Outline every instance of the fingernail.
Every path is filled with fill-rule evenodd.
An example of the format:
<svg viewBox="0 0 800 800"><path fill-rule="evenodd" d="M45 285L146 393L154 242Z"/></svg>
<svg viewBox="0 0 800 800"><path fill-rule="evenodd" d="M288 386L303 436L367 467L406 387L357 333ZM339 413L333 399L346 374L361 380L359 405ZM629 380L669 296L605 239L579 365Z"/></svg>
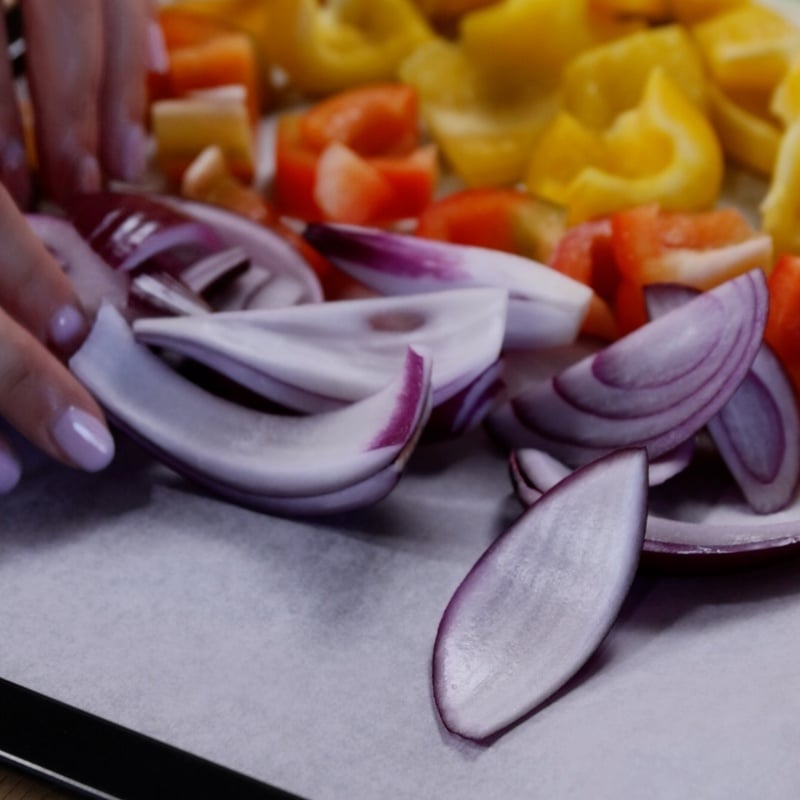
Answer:
<svg viewBox="0 0 800 800"><path fill-rule="evenodd" d="M82 313L72 305L64 305L52 315L48 328L49 339L60 350L68 352L75 348L83 338L87 328L86 321Z"/></svg>
<svg viewBox="0 0 800 800"><path fill-rule="evenodd" d="M86 154L81 158L77 164L75 175L75 185L77 190L83 192L89 192L98 191L101 187L102 180L100 167L97 158L90 154Z"/></svg>
<svg viewBox="0 0 800 800"><path fill-rule="evenodd" d="M28 205L30 198L31 186L26 153L23 144L15 139L10 139L4 144L0 153L0 175L2 175L2 182L19 205L24 208Z"/></svg>
<svg viewBox="0 0 800 800"><path fill-rule="evenodd" d="M21 475L21 467L19 462L12 452L4 447L0 447L0 495L7 494L13 490L19 482Z"/></svg>
<svg viewBox="0 0 800 800"><path fill-rule="evenodd" d="M136 182L142 177L146 167L147 137L144 128L137 124L131 124L127 131L123 145L121 169L123 181Z"/></svg>
<svg viewBox="0 0 800 800"><path fill-rule="evenodd" d="M52 436L67 458L86 471L95 472L105 468L114 457L114 442L109 431L99 419L74 406L69 406L57 420L51 429Z"/></svg>
<svg viewBox="0 0 800 800"><path fill-rule="evenodd" d="M147 45L147 66L151 72L162 74L167 72L169 68L169 57L162 29L157 21L151 21L148 26Z"/></svg>

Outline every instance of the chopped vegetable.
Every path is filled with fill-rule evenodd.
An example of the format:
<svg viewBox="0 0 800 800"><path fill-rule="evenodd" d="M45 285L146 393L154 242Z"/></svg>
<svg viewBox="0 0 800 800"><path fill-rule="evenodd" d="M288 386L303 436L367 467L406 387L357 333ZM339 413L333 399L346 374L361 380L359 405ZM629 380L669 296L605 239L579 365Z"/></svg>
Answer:
<svg viewBox="0 0 800 800"><path fill-rule="evenodd" d="M503 339L508 296L500 289L475 289L444 291L421 296L394 298L372 298L254 311L220 313L192 318L143 319L136 322L133 330L138 340L192 357L275 402L302 412L317 413L357 401L381 389L397 372L410 346L426 350L432 357L432 403L438 406L463 390L498 360Z"/></svg>
<svg viewBox="0 0 800 800"><path fill-rule="evenodd" d="M402 59L433 35L424 17L410 0L342 0L324 4L317 0L270 0L261 40L266 57L284 70L292 87L312 95L339 91L367 83L392 80Z"/></svg>
<svg viewBox="0 0 800 800"><path fill-rule="evenodd" d="M569 464L584 463L593 452L629 446L645 446L651 459L662 455L693 436L724 406L746 375L761 344L767 309L766 281L762 272L756 269L704 293L561 372L552 379L517 395L512 401L513 414L542 442L539 446Z"/></svg>
<svg viewBox="0 0 800 800"><path fill-rule="evenodd" d="M418 237L355 226L313 224L306 227L305 238L338 267L363 284L383 294L416 294L459 287L486 286L507 289L510 299L504 347L537 347L554 346L574 341L586 313L591 296L591 290L545 266L527 258L488 249L422 239Z"/></svg>
<svg viewBox="0 0 800 800"><path fill-rule="evenodd" d="M564 111L544 133L529 166L526 182L532 192L567 207L569 223L576 223L648 202L658 202L666 208L680 210L700 210L710 207L719 195L723 171L722 152L714 131L702 112L672 81L660 67L651 71L640 105L618 116L611 127L602 132L591 131L576 120L569 121Z"/></svg>
<svg viewBox="0 0 800 800"><path fill-rule="evenodd" d="M497 188L474 188L453 192L431 203L419 216L415 232L418 236L458 244L484 247L527 256L539 261L548 261L564 230L563 213L559 208L541 201L521 190Z"/></svg>
<svg viewBox="0 0 800 800"><path fill-rule="evenodd" d="M142 345L137 344L123 319L109 306L103 307L87 340L70 360L70 368L104 406L111 418L172 468L215 492L259 508L282 513L288 505L298 514L318 512L318 501L337 496L352 502L351 490L379 478L381 494L396 481L428 413L430 360L410 349L399 376L384 389L362 402L326 414L308 417L275 416L245 408L210 394L178 375ZM393 478L387 487L385 478L387 469ZM326 512L338 509L323 503Z"/></svg>
<svg viewBox="0 0 800 800"><path fill-rule="evenodd" d="M434 647L432 674L435 704L446 727L454 733L480 742L499 734L544 703L576 673L608 634L633 581L643 541L647 499L646 458L642 450L621 451L583 468L544 496L489 547L456 590L441 619Z"/></svg>
<svg viewBox="0 0 800 800"><path fill-rule="evenodd" d="M407 86L388 84L364 87L341 93L306 111L285 115L279 120L276 141L275 202L281 213L307 220L326 220L359 224L377 223L417 216L432 200L438 175L436 149L431 146L420 145L416 92Z"/></svg>

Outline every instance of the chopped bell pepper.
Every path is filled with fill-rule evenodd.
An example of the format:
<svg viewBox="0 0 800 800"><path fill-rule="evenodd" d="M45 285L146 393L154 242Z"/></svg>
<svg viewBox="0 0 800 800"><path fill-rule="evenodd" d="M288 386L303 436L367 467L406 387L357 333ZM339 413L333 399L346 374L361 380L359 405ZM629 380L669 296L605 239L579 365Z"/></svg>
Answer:
<svg viewBox="0 0 800 800"><path fill-rule="evenodd" d="M346 91L325 100L305 111L285 114L278 120L275 155L275 202L281 213L307 220L325 220L363 224L381 223L418 215L432 200L438 175L437 152L434 146L420 144L416 96L412 88L395 84L376 84Z"/></svg>
<svg viewBox="0 0 800 800"><path fill-rule="evenodd" d="M496 95L477 68L457 44L439 38L420 47L402 64L400 78L416 88L420 95L422 114L430 133L455 173L468 186L502 186L512 184L521 179L535 141L558 107L558 97L555 90L543 90L534 84L516 94Z"/></svg>
<svg viewBox="0 0 800 800"><path fill-rule="evenodd" d="M677 25L666 25L635 33L592 48L575 57L565 68L562 83L565 109L589 127L606 128L621 113L639 104L648 78L654 68L661 67L673 82L700 107L704 107L706 78L703 63L696 46L685 28Z"/></svg>
<svg viewBox="0 0 800 800"><path fill-rule="evenodd" d="M264 29L263 47L267 58L284 70L292 87L311 94L329 93L371 82L392 80L402 59L433 35L424 17L411 0L330 0L326 4L316 0L271 0L267 5L267 19Z"/></svg>
<svg viewBox="0 0 800 800"><path fill-rule="evenodd" d="M608 15L613 17L632 18L641 18L651 22L663 22L671 19L671 0L590 0L590 8L596 13Z"/></svg>
<svg viewBox="0 0 800 800"><path fill-rule="evenodd" d="M156 145L156 157L160 168L169 180L178 181L186 168L207 146L216 145L222 149L235 174L246 181L252 180L255 172L255 138L244 94L227 88L218 91L210 90L196 93L189 97L159 100L150 106L151 125Z"/></svg>
<svg viewBox="0 0 800 800"><path fill-rule="evenodd" d="M780 82L776 87L770 99L769 109L772 114L785 125L789 125L800 116L800 57L796 57Z"/></svg>
<svg viewBox="0 0 800 800"><path fill-rule="evenodd" d="M763 229L772 236L777 252L790 252L800 254L800 121L796 121L787 128L781 140L776 163L770 186L760 208Z"/></svg>
<svg viewBox="0 0 800 800"><path fill-rule="evenodd" d="M544 262L549 260L564 231L563 210L540 200L521 190L501 188L473 188L457 191L433 202L420 214L415 231L416 235L459 244L477 246L519 254Z"/></svg>
<svg viewBox="0 0 800 800"><path fill-rule="evenodd" d="M796 392L800 393L800 256L786 253L778 258L768 278L769 301L769 309L764 337L790 375Z"/></svg>
<svg viewBox="0 0 800 800"><path fill-rule="evenodd" d="M560 138L566 126L563 113L544 133L530 163L526 184L533 193L567 206L569 225L647 202L658 202L667 209L698 210L710 207L718 196L724 168L722 152L715 134L704 114L674 85L661 68L655 68L648 79L642 100L638 106L619 115L606 131L591 131L573 119L569 124L574 133L561 145ZM581 159L570 151L575 141L581 141ZM565 152L559 160L562 147Z"/></svg>
<svg viewBox="0 0 800 800"><path fill-rule="evenodd" d="M158 20L162 30L169 57L168 71L154 82L154 99L182 97L198 90L234 85L244 86L251 120L255 123L260 115L265 96L265 86L262 81L258 54L252 37L224 22L176 6L160 9Z"/></svg>
<svg viewBox="0 0 800 800"><path fill-rule="evenodd" d="M716 131L724 152L730 159L763 175L771 175L775 165L782 132L778 123L767 115L756 111L754 105L745 94L731 95L712 83L708 88L709 117Z"/></svg>
<svg viewBox="0 0 800 800"><path fill-rule="evenodd" d="M672 15L675 20L684 25L690 25L710 18L741 6L749 4L750 0L669 0Z"/></svg>
<svg viewBox="0 0 800 800"><path fill-rule="evenodd" d="M636 26L591 14L586 0L505 0L465 15L461 20L459 30L459 42L469 60L480 65L485 74L495 82L497 93L510 84L535 82L551 88L557 84L562 69L577 54L601 41L628 33Z"/></svg>
<svg viewBox="0 0 800 800"><path fill-rule="evenodd" d="M800 44L800 29L781 14L758 4L747 4L699 23L692 29L713 78L722 88L730 90L745 89L759 89L771 92L781 80Z"/></svg>
<svg viewBox="0 0 800 800"><path fill-rule="evenodd" d="M612 246L617 266L624 279L641 286L651 283L675 282L701 289L708 289L751 269L771 267L772 249L768 237L758 236L743 214L735 208L722 208L700 213L665 212L654 203L617 212L611 218ZM744 243L749 243L747 247L738 247Z"/></svg>
<svg viewBox="0 0 800 800"><path fill-rule="evenodd" d="M340 283L341 275L332 264L307 243L304 238L282 222L279 213L267 200L262 193L239 179L231 170L221 149L216 146L210 146L200 153L183 173L180 186L181 195L190 199L221 207L270 228L281 236L305 258L315 271L322 282L326 297L331 296L334 287Z"/></svg>

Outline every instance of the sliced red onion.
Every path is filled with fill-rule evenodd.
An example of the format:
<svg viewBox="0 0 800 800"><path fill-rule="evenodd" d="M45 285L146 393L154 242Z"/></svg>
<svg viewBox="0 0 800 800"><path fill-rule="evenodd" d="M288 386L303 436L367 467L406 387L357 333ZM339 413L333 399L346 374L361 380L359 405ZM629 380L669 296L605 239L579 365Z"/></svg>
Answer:
<svg viewBox="0 0 800 800"><path fill-rule="evenodd" d="M762 343L750 369L731 398L708 423L708 430L718 450L752 508L759 513L769 513L784 507L794 496L800 476L800 421L795 394L790 380L779 361L766 343ZM690 301L697 293L689 288L670 284L648 286L645 293L649 315L655 318Z"/></svg>
<svg viewBox="0 0 800 800"><path fill-rule="evenodd" d="M430 358L410 349L399 377L375 395L345 408L317 416L293 417L272 415L249 409L211 395L177 374L145 347L137 343L123 318L109 306L103 306L86 341L69 362L73 371L106 409L111 418L175 470L234 500L243 497L267 509L275 498L329 498L366 482L391 466L401 467L429 412L430 388ZM351 502L353 497L346 492L339 497Z"/></svg>
<svg viewBox="0 0 800 800"><path fill-rule="evenodd" d="M323 298L322 288L316 274L303 257L282 237L267 227L254 222L242 216L215 206L173 197L161 199L166 206L182 213L194 220L212 227L226 247L241 247L251 262L248 270L211 298L212 305L219 310L231 310L280 307L304 303L320 302Z"/></svg>
<svg viewBox="0 0 800 800"><path fill-rule="evenodd" d="M502 362L496 361L466 387L442 403L434 407L424 433L427 442L454 438L463 434L479 425L499 402L504 393L503 366Z"/></svg>
<svg viewBox="0 0 800 800"><path fill-rule="evenodd" d="M499 734L541 705L567 682L595 651L611 628L635 575L643 540L647 497L646 473L647 459L643 449L619 451L580 469L540 499L484 553L455 592L441 620L433 651L433 697L447 729L466 738L482 741Z"/></svg>
<svg viewBox="0 0 800 800"><path fill-rule="evenodd" d="M589 288L534 260L504 252L419 238L415 236L350 225L313 223L307 226L304 235L307 241L339 268L368 287L384 295L415 294L465 286L490 286L505 289L510 296L505 348L530 348L562 345L575 340L588 309L592 294Z"/></svg>
<svg viewBox="0 0 800 800"><path fill-rule="evenodd" d="M767 309L767 291L763 272L754 270L714 288L620 339L598 353L575 364L553 378L513 398L512 407L519 421L539 438L545 449L568 464L581 463L581 450L586 448L604 451L629 446L645 446L651 459L671 450L697 433L727 402L746 375L761 344Z"/></svg>
<svg viewBox="0 0 800 800"><path fill-rule="evenodd" d="M650 488L646 533L643 551L649 563L674 568L728 566L778 557L783 553L800 547L800 498L796 494L788 508L768 515L758 515L747 505L716 454L701 449L690 464L670 480ZM530 506L572 471L545 452L525 449L513 453L510 460L510 471L515 494L524 506Z"/></svg>
<svg viewBox="0 0 800 800"><path fill-rule="evenodd" d="M413 297L377 298L303 305L279 309L218 313L201 317L142 319L133 324L137 339L187 355L276 403L303 412L314 413L350 404L379 390L396 374L409 346L423 346L433 356L433 404L439 406L472 385L498 359L502 343L507 305L507 293L498 289L460 289Z"/></svg>
<svg viewBox="0 0 800 800"><path fill-rule="evenodd" d="M208 224L191 218L145 194L102 191L74 195L68 210L73 223L80 234L107 264L124 272L142 266L148 259L174 248L190 247L195 254L192 260L225 249L222 241L214 229Z"/></svg>
<svg viewBox="0 0 800 800"><path fill-rule="evenodd" d="M63 266L84 309L90 316L94 316L104 300L121 310L127 306L129 280L127 276L114 270L92 250L69 221L55 216L40 214L27 214L26 218L33 232Z"/></svg>
<svg viewBox="0 0 800 800"><path fill-rule="evenodd" d="M197 294L186 287L182 282L175 279L168 274L158 273L140 273L131 280L129 292L128 306L136 311L134 316L139 316L140 307L142 313L172 314L181 316L211 313L211 307Z"/></svg>

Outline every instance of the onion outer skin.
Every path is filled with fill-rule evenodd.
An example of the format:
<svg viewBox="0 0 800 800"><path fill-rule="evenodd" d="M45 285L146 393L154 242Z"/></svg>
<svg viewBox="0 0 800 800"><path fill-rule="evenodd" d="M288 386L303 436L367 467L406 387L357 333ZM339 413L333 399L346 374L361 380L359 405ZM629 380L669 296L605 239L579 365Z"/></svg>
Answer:
<svg viewBox="0 0 800 800"><path fill-rule="evenodd" d="M432 666L434 700L444 725L453 733L482 743L500 734L545 702L578 671L606 636L616 618L636 572L643 539L647 497L646 456L641 448L616 452L576 471L532 506L488 548L460 584L444 612L435 641Z"/></svg>

